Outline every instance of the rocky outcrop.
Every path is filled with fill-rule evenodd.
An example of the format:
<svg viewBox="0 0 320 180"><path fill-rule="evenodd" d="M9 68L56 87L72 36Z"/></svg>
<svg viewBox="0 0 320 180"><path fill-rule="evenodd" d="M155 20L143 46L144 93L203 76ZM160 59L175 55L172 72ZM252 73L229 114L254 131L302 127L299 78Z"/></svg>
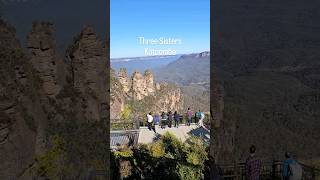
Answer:
<svg viewBox="0 0 320 180"><path fill-rule="evenodd" d="M82 98L82 106L85 106L85 118L94 120L99 121L101 118L101 108L107 104L106 99L107 94L106 89L107 66L106 61L106 55L103 48L102 43L97 37L94 32L92 27L86 26L81 33L76 39L69 51L68 56L71 61L71 70L73 87L79 92L84 95L85 98Z"/></svg>
<svg viewBox="0 0 320 180"><path fill-rule="evenodd" d="M126 69L124 68L120 68L118 75L119 80L122 86L125 93L128 93L131 88L131 81L128 77L128 74Z"/></svg>
<svg viewBox="0 0 320 180"><path fill-rule="evenodd" d="M146 70L144 75L146 82L146 92L149 94L154 94L155 90L154 78L152 72L150 70Z"/></svg>
<svg viewBox="0 0 320 180"><path fill-rule="evenodd" d="M177 110L181 109L183 105L182 94L180 89L175 86L171 84L163 83L154 83L154 77L151 71L147 69L142 75L140 72L136 71L133 73L129 81L127 77L126 69L123 68L119 70L118 77L115 76L111 78L111 118L116 119L120 118L119 114L120 114L126 104L133 101L137 104L143 102L141 106L145 108L144 113L149 111L158 112L173 110ZM129 91L127 87L131 87ZM132 84L127 84L130 82Z"/></svg>
<svg viewBox="0 0 320 180"><path fill-rule="evenodd" d="M145 77L139 72L137 71L135 71L132 76L132 88L131 90L133 99L137 100L141 100L146 96L148 96L147 86Z"/></svg>
<svg viewBox="0 0 320 180"><path fill-rule="evenodd" d="M32 64L36 71L37 75L42 81L42 87L47 96L55 96L59 92L60 88L57 83L57 58L55 54L55 46L54 31L53 24L44 22L39 23L34 23L32 29L27 38L28 40L28 48L31 52L31 56L30 60Z"/></svg>
<svg viewBox="0 0 320 180"><path fill-rule="evenodd" d="M34 84L29 81L33 79L31 72L28 68L29 59L23 54L19 43L15 37L15 29L11 26L1 20L0 21L0 90L0 169L0 179L17 179L17 174L22 173L25 168L32 163L36 147L36 131L38 127L34 122L34 121L25 110L22 103L25 103L25 99L31 99L29 87ZM33 104L29 104L30 107L37 109Z"/></svg>
<svg viewBox="0 0 320 180"><path fill-rule="evenodd" d="M173 87L168 86L168 84L162 84L159 91L157 92L162 92L157 94L163 94L158 99L156 107L156 111L162 111L166 112L170 110L178 110L183 106L182 95L181 91L179 88Z"/></svg>
<svg viewBox="0 0 320 180"><path fill-rule="evenodd" d="M0 179L30 179L35 178L31 172L37 165L34 159L45 153L50 149L52 136L60 133L61 137L65 133L74 133L75 129L65 129L64 123L73 122L74 126L89 122L98 123L102 126L98 126L93 132L99 132L103 129L109 128L106 122L108 118L107 83L108 73L107 60L105 50L100 41L96 36L91 27L85 27L78 37L76 37L74 43L68 48L66 58L60 58L57 54L55 48L54 28L53 24L45 22L37 22L33 24L32 30L28 35L28 48L31 53L26 53L20 46L19 42L15 38L15 32L14 28L0 20L0 116ZM78 147L83 152L87 152L92 150ZM80 168L87 168L85 164L78 163L77 166L83 166ZM102 138L106 138L103 136L98 136L93 139ZM107 143L104 140L99 143ZM90 161L91 157L84 161ZM67 144L70 144L66 138ZM82 159L86 159L85 155Z"/></svg>

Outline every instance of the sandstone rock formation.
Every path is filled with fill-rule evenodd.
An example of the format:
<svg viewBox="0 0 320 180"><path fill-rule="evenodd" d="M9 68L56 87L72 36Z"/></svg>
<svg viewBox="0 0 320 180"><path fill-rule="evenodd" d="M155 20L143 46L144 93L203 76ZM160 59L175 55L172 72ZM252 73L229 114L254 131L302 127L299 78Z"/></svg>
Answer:
<svg viewBox="0 0 320 180"><path fill-rule="evenodd" d="M146 88L147 88L146 79L140 72L136 71L135 71L132 76L132 88L131 90L133 99L137 100L141 100L142 99L146 96L148 96L148 92Z"/></svg>
<svg viewBox="0 0 320 180"><path fill-rule="evenodd" d="M54 37L54 31L53 24L49 23L41 22L43 23L34 23L31 31L28 36L28 48L31 52L31 57L30 62L31 60L32 65L35 69L38 77L41 79L44 92L50 96L55 96L60 90L57 84L57 59L55 53L55 45L56 43Z"/></svg>
<svg viewBox="0 0 320 180"><path fill-rule="evenodd" d="M103 48L102 43L97 37L94 33L92 27L86 26L76 40L70 50L69 55L71 62L71 69L73 85L75 89L83 94L86 94L87 99L83 98L82 100L86 107L85 112L86 119L90 119L98 121L101 119L101 111L106 104L108 104L106 100L107 96L106 87L107 68L106 59L106 55Z"/></svg>
<svg viewBox="0 0 320 180"><path fill-rule="evenodd" d="M0 116L0 179L29 179L36 178L31 170L38 167L35 158L45 154L50 149L52 136L57 134L64 139L68 145L76 142L68 142L68 133L74 133L76 129L67 129L63 124L71 122L77 127L84 123L93 122L90 124L101 123L93 132L104 132L100 129L108 129L108 124L107 81L108 71L106 54L101 42L96 36L91 27L85 27L68 50L65 58L60 58L57 54L55 48L54 28L53 24L45 22L37 22L33 24L32 30L28 36L28 44L29 54L24 51L15 37L15 28L0 20ZM82 178L87 165L77 160L75 165L80 168L74 172L78 178ZM95 153L87 147L76 147L81 151ZM92 161L85 154L80 161ZM94 141L105 137L101 135L89 141ZM101 144L107 142L99 140ZM83 143L87 140L82 138ZM73 177L70 173L68 177Z"/></svg>
<svg viewBox="0 0 320 180"><path fill-rule="evenodd" d="M131 81L128 77L128 74L126 69L125 68L121 68L119 71L118 76L120 82L122 86L125 93L128 93L131 88Z"/></svg>
<svg viewBox="0 0 320 180"><path fill-rule="evenodd" d="M163 83L154 83L154 77L151 71L147 70L142 74L136 70L129 79L128 77L126 69L123 68L119 70L118 77L111 77L111 119L116 119L120 118L119 114L122 112L125 105L131 102L137 102L133 104L142 103L144 108L145 113L151 111L156 112L174 110L181 110L183 103L181 90L171 84Z"/></svg>
<svg viewBox="0 0 320 180"><path fill-rule="evenodd" d="M152 72L150 70L146 70L144 75L146 82L146 90L148 94L153 94L155 92L155 88L154 79Z"/></svg>

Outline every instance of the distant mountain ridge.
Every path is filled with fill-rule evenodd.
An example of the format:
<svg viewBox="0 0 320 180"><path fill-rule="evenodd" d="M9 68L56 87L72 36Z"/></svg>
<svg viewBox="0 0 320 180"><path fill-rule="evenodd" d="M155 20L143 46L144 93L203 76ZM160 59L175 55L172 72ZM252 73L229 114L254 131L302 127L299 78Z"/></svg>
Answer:
<svg viewBox="0 0 320 180"><path fill-rule="evenodd" d="M177 83L175 84L186 86L191 84L204 83L210 84L210 54L209 50L204 52L191 54L183 55L177 60L172 62L164 67L159 68L155 70L156 80L157 81L167 81Z"/></svg>
<svg viewBox="0 0 320 180"><path fill-rule="evenodd" d="M175 55L177 56L157 56L137 57L117 58L112 58L111 61L111 66L114 70L118 71L122 68L126 68L129 74L132 74L135 70L143 72L149 69L149 70L153 70L157 68L165 66L170 63L174 61L180 57L180 55Z"/></svg>
<svg viewBox="0 0 320 180"><path fill-rule="evenodd" d="M189 107L194 110L209 111L210 103L210 51L206 51L199 53L187 54L183 55L178 59L161 68L157 68L155 71L155 82L168 82L177 84L181 89L183 94L184 102L184 107L185 109Z"/></svg>

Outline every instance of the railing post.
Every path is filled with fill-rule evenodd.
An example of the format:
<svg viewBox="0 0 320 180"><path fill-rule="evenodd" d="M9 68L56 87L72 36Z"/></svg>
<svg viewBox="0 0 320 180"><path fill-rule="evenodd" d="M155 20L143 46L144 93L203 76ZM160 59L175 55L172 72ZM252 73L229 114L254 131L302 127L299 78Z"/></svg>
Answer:
<svg viewBox="0 0 320 180"><path fill-rule="evenodd" d="M276 167L275 160L273 160L272 167L272 179L275 179L276 177Z"/></svg>
<svg viewBox="0 0 320 180"><path fill-rule="evenodd" d="M315 170L314 168L311 169L312 179L316 179L316 175Z"/></svg>
<svg viewBox="0 0 320 180"><path fill-rule="evenodd" d="M236 161L234 161L234 171L233 172L235 176L235 179L239 180L238 176L237 169Z"/></svg>

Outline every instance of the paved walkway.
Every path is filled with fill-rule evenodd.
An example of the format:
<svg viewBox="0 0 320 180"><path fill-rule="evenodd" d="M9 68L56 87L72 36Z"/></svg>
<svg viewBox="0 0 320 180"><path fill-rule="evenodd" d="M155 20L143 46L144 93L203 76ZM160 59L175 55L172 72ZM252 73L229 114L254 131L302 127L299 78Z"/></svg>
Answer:
<svg viewBox="0 0 320 180"><path fill-rule="evenodd" d="M169 132L173 134L179 139L183 142L191 135L202 137L205 141L209 141L210 137L210 132L209 130L202 127L200 127L195 124L191 124L190 126L180 125L179 128L173 127L170 128L166 127L165 129L161 129L160 126L156 125L156 133L153 132L155 131L151 131L146 127L140 127L139 137L138 139L138 143L148 144L153 142L166 132Z"/></svg>

